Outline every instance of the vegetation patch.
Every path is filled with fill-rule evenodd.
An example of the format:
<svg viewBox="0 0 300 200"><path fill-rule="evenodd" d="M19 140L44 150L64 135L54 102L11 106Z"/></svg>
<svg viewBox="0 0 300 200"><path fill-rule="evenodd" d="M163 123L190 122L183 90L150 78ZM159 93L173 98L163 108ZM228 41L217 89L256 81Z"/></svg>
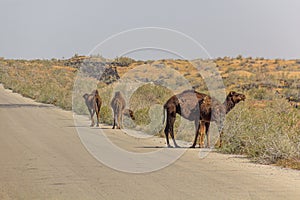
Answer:
<svg viewBox="0 0 300 200"><path fill-rule="evenodd" d="M294 109L283 99L278 99L270 102L265 102L266 105L262 108L253 106L253 102L249 101L237 106L233 111L228 114L226 118L226 122L224 128L224 135L223 139L224 143L220 150L221 152L239 154L246 154L254 161L265 164L272 164L279 163L282 161L294 160L295 161L300 159L300 131L299 127L300 115L298 111Z"/></svg>

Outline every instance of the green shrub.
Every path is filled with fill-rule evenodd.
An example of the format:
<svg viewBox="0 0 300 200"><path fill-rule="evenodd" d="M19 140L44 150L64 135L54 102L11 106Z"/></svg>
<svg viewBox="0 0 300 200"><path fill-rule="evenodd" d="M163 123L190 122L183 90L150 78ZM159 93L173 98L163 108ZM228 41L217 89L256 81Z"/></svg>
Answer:
<svg viewBox="0 0 300 200"><path fill-rule="evenodd" d="M113 124L113 116L112 111L110 107L105 105L106 106L102 106L100 112L100 119L101 123L103 123L111 125Z"/></svg>
<svg viewBox="0 0 300 200"><path fill-rule="evenodd" d="M135 119L135 123L140 126L144 126L149 124L151 120L149 116L149 107L145 108L139 109L134 112Z"/></svg>
<svg viewBox="0 0 300 200"><path fill-rule="evenodd" d="M138 88L133 94L130 99L129 105L132 110L138 110L144 108L150 108L152 105L157 104L163 105L173 94L170 90L165 87L157 85L151 84L147 84Z"/></svg>
<svg viewBox="0 0 300 200"><path fill-rule="evenodd" d="M114 59L113 64L124 67L126 67L135 62L137 62L133 59L128 57L118 57Z"/></svg>
<svg viewBox="0 0 300 200"><path fill-rule="evenodd" d="M248 91L248 96L256 100L273 100L275 98L275 94L272 90L264 88L258 88L260 89L253 88Z"/></svg>
<svg viewBox="0 0 300 200"><path fill-rule="evenodd" d="M228 153L246 154L255 161L266 164L275 163L279 160L300 158L300 130L297 124L300 119L300 115L296 110L291 108L289 104L284 100L276 100L272 103L267 103L264 108L255 108L252 103L245 103L245 105L240 104L227 115L224 130L223 145L220 151Z"/></svg>

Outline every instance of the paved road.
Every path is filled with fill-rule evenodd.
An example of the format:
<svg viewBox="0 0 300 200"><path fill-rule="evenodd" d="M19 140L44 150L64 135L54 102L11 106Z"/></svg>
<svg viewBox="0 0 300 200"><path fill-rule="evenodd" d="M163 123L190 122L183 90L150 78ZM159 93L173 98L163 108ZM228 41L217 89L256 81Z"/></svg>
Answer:
<svg viewBox="0 0 300 200"><path fill-rule="evenodd" d="M187 150L177 161L165 168L153 172L136 174L121 172L110 168L100 162L92 156L82 143L77 133L72 113L58 109L52 106L37 103L5 90L0 85L0 199L131 199L273 199L300 199L300 172L276 167L252 164L247 159L236 156L224 155L213 152L203 159L198 158L199 149ZM139 139L127 135L120 131L113 131L104 125L100 126L111 141L116 145L135 153L152 151L156 151L158 147L164 147L163 140L157 138ZM99 131L101 130L87 127L90 122L86 119L80 129Z"/></svg>

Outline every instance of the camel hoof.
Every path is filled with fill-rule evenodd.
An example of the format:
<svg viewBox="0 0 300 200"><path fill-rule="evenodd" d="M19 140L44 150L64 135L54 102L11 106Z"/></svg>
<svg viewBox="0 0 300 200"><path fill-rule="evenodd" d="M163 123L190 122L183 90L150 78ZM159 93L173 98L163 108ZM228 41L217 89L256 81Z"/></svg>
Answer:
<svg viewBox="0 0 300 200"><path fill-rule="evenodd" d="M175 148L182 148L178 145L175 145Z"/></svg>
<svg viewBox="0 0 300 200"><path fill-rule="evenodd" d="M195 148L195 145L193 145L188 148Z"/></svg>

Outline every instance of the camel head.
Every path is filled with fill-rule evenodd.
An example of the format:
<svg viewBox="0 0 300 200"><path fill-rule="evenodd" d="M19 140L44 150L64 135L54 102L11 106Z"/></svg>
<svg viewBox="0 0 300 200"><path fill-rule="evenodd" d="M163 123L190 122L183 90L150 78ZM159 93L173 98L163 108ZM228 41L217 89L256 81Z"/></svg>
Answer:
<svg viewBox="0 0 300 200"><path fill-rule="evenodd" d="M244 101L246 98L244 94L241 94L234 91L231 91L227 96L226 100L225 100L224 104L226 107L226 113L227 113L232 109L233 109L235 105L241 101Z"/></svg>
<svg viewBox="0 0 300 200"><path fill-rule="evenodd" d="M135 120L134 112L133 111L129 109L125 109L123 112L124 115L131 118L133 120Z"/></svg>
<svg viewBox="0 0 300 200"><path fill-rule="evenodd" d="M82 96L85 100L87 100L89 95L86 93Z"/></svg>
<svg viewBox="0 0 300 200"><path fill-rule="evenodd" d="M134 112L131 110L129 110L129 114L132 120L135 120Z"/></svg>
<svg viewBox="0 0 300 200"><path fill-rule="evenodd" d="M244 101L246 98L244 94L241 94L234 91L230 91L228 95L227 94L227 99L229 99L235 104L239 103L240 101Z"/></svg>
<svg viewBox="0 0 300 200"><path fill-rule="evenodd" d="M116 91L118 92L115 92L115 97L122 97L122 95L120 91Z"/></svg>

